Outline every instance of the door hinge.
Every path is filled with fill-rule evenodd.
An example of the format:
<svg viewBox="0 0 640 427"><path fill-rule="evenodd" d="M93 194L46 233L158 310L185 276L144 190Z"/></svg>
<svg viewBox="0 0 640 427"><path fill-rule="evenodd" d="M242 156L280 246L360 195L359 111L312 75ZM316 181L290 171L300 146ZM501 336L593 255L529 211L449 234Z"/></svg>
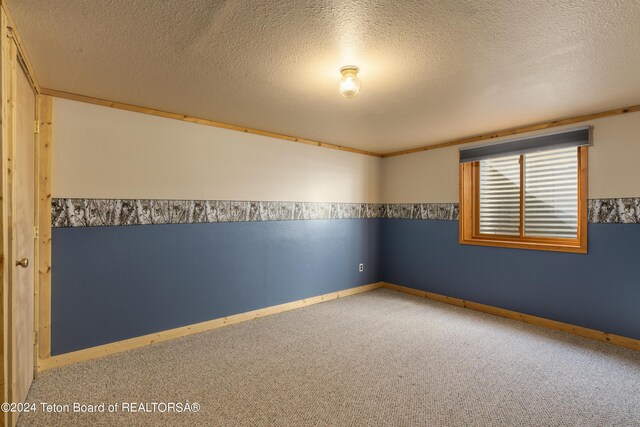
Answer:
<svg viewBox="0 0 640 427"><path fill-rule="evenodd" d="M38 343L38 332L36 331L34 331L34 343L32 344L37 345Z"/></svg>
<svg viewBox="0 0 640 427"><path fill-rule="evenodd" d="M34 238L36 238L36 240L39 236L39 226L35 225L34 228Z"/></svg>
<svg viewBox="0 0 640 427"><path fill-rule="evenodd" d="M39 134L40 132L40 122L37 120L35 120L35 128L34 132L35 134Z"/></svg>

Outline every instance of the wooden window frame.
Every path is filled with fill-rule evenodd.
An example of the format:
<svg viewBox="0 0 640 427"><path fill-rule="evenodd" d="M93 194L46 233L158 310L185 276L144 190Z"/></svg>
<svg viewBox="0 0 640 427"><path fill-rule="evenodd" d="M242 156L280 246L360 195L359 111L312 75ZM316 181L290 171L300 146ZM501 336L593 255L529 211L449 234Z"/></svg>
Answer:
<svg viewBox="0 0 640 427"><path fill-rule="evenodd" d="M520 157L520 236L489 235L479 233L479 175L480 165L479 161L463 163L459 164L459 193L460 201L459 244L538 250L587 254L587 226L588 162L588 146L577 147L578 153L578 212L577 239L561 238L529 237L524 235L524 193L523 156Z"/></svg>

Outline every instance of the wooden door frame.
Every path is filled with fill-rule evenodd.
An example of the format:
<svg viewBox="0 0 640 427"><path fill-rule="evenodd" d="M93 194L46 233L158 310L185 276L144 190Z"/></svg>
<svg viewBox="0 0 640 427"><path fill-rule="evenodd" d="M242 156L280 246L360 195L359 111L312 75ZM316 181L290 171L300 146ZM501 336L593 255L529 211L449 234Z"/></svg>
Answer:
<svg viewBox="0 0 640 427"><path fill-rule="evenodd" d="M17 72L22 68L35 93L34 130L35 134L34 161L34 217L35 233L33 266L37 269L34 273L34 375L35 378L38 357L49 357L50 294L51 194L51 123L52 101L50 97L42 97L36 77L19 36L16 31L14 22L4 2L0 0L0 215L0 324L0 345L2 349L1 365L2 379L0 386L0 403L11 399L12 389L11 355L13 350L9 331L10 321L9 312L14 266L15 262L14 255L15 243L12 236L13 194L14 181L12 177L15 140L15 97ZM17 420L17 414L2 413L0 417L0 426L14 426Z"/></svg>
<svg viewBox="0 0 640 427"><path fill-rule="evenodd" d="M36 339L35 363L36 371L41 359L48 359L51 355L50 345L51 337L51 225L52 191L51 193L52 127L53 99L49 96L39 95L39 130L37 137L36 155L38 172L36 181L37 193L36 205L38 230L37 235L38 271L36 282L35 308L37 334Z"/></svg>

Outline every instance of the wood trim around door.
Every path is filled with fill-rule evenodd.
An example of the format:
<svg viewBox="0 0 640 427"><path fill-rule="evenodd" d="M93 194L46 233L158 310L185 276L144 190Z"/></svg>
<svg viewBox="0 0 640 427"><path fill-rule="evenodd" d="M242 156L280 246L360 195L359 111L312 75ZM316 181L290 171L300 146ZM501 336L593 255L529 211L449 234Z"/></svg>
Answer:
<svg viewBox="0 0 640 427"><path fill-rule="evenodd" d="M0 310L0 323L2 355L1 359L2 381L0 386L1 402L9 402L17 400L13 385L16 381L15 360L22 360L23 369L29 362L16 353L15 338L11 331L14 330L12 313L30 313L34 319L26 318L31 327L27 336L21 336L23 348L29 348L29 352L37 349L35 308L36 302L32 301L35 306L24 312L15 306L14 295L16 261L14 232L15 210L16 183L14 177L16 173L15 152L17 125L17 79L23 71L28 85L33 91L34 100L28 102L34 106L33 117L30 112L22 122L24 132L33 131L33 157L32 161L33 177L33 188L20 191L33 191L33 218L25 228L27 234L25 240L33 239L33 253L30 257L28 269L33 269L33 298L37 298L39 276L38 271L38 254L39 246L36 241L37 224L39 220L38 195L39 178L38 143L39 88L29 61L26 57L13 23L6 9L6 5L1 4L0 11L0 104L0 114L1 118L0 133L0 277L2 302ZM3 412L0 418L0 426L12 426L16 424L19 413ZM34 351L31 369L35 377L36 354Z"/></svg>
<svg viewBox="0 0 640 427"><path fill-rule="evenodd" d="M11 201L10 192L12 187L11 182L11 161L12 157L11 148L11 134L9 125L11 121L11 109L9 103L9 89L11 85L11 58L9 48L10 42L7 31L6 14L0 9L0 92L0 156L1 177L0 186L0 259L1 289L2 302L0 306L0 330L2 334L0 338L0 346L2 350L1 365L2 375L2 385L0 389L0 400L5 403L9 394L10 374L9 363L8 326L7 316L9 287L12 271L8 264L12 261L10 251L10 241L9 237L11 230L10 223ZM10 425L10 413L6 412L0 416L0 426Z"/></svg>
<svg viewBox="0 0 640 427"><path fill-rule="evenodd" d="M50 357L51 327L51 206L52 198L51 185L52 177L51 172L52 150L52 115L53 101L51 97L41 95L39 105L39 127L37 152L38 172L37 182L38 188L38 223L37 242L39 259L38 266L37 308L36 313L37 335L37 359Z"/></svg>

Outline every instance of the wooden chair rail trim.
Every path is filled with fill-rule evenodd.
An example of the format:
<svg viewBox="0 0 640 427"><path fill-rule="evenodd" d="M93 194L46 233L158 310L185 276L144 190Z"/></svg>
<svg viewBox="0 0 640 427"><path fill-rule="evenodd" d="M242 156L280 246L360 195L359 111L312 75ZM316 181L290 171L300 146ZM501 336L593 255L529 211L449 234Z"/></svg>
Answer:
<svg viewBox="0 0 640 427"><path fill-rule="evenodd" d="M530 324L547 328L566 332L583 337L616 345L635 350L640 350L640 340L574 325L514 311L447 296L389 283L383 282L382 287L420 297L469 309Z"/></svg>

